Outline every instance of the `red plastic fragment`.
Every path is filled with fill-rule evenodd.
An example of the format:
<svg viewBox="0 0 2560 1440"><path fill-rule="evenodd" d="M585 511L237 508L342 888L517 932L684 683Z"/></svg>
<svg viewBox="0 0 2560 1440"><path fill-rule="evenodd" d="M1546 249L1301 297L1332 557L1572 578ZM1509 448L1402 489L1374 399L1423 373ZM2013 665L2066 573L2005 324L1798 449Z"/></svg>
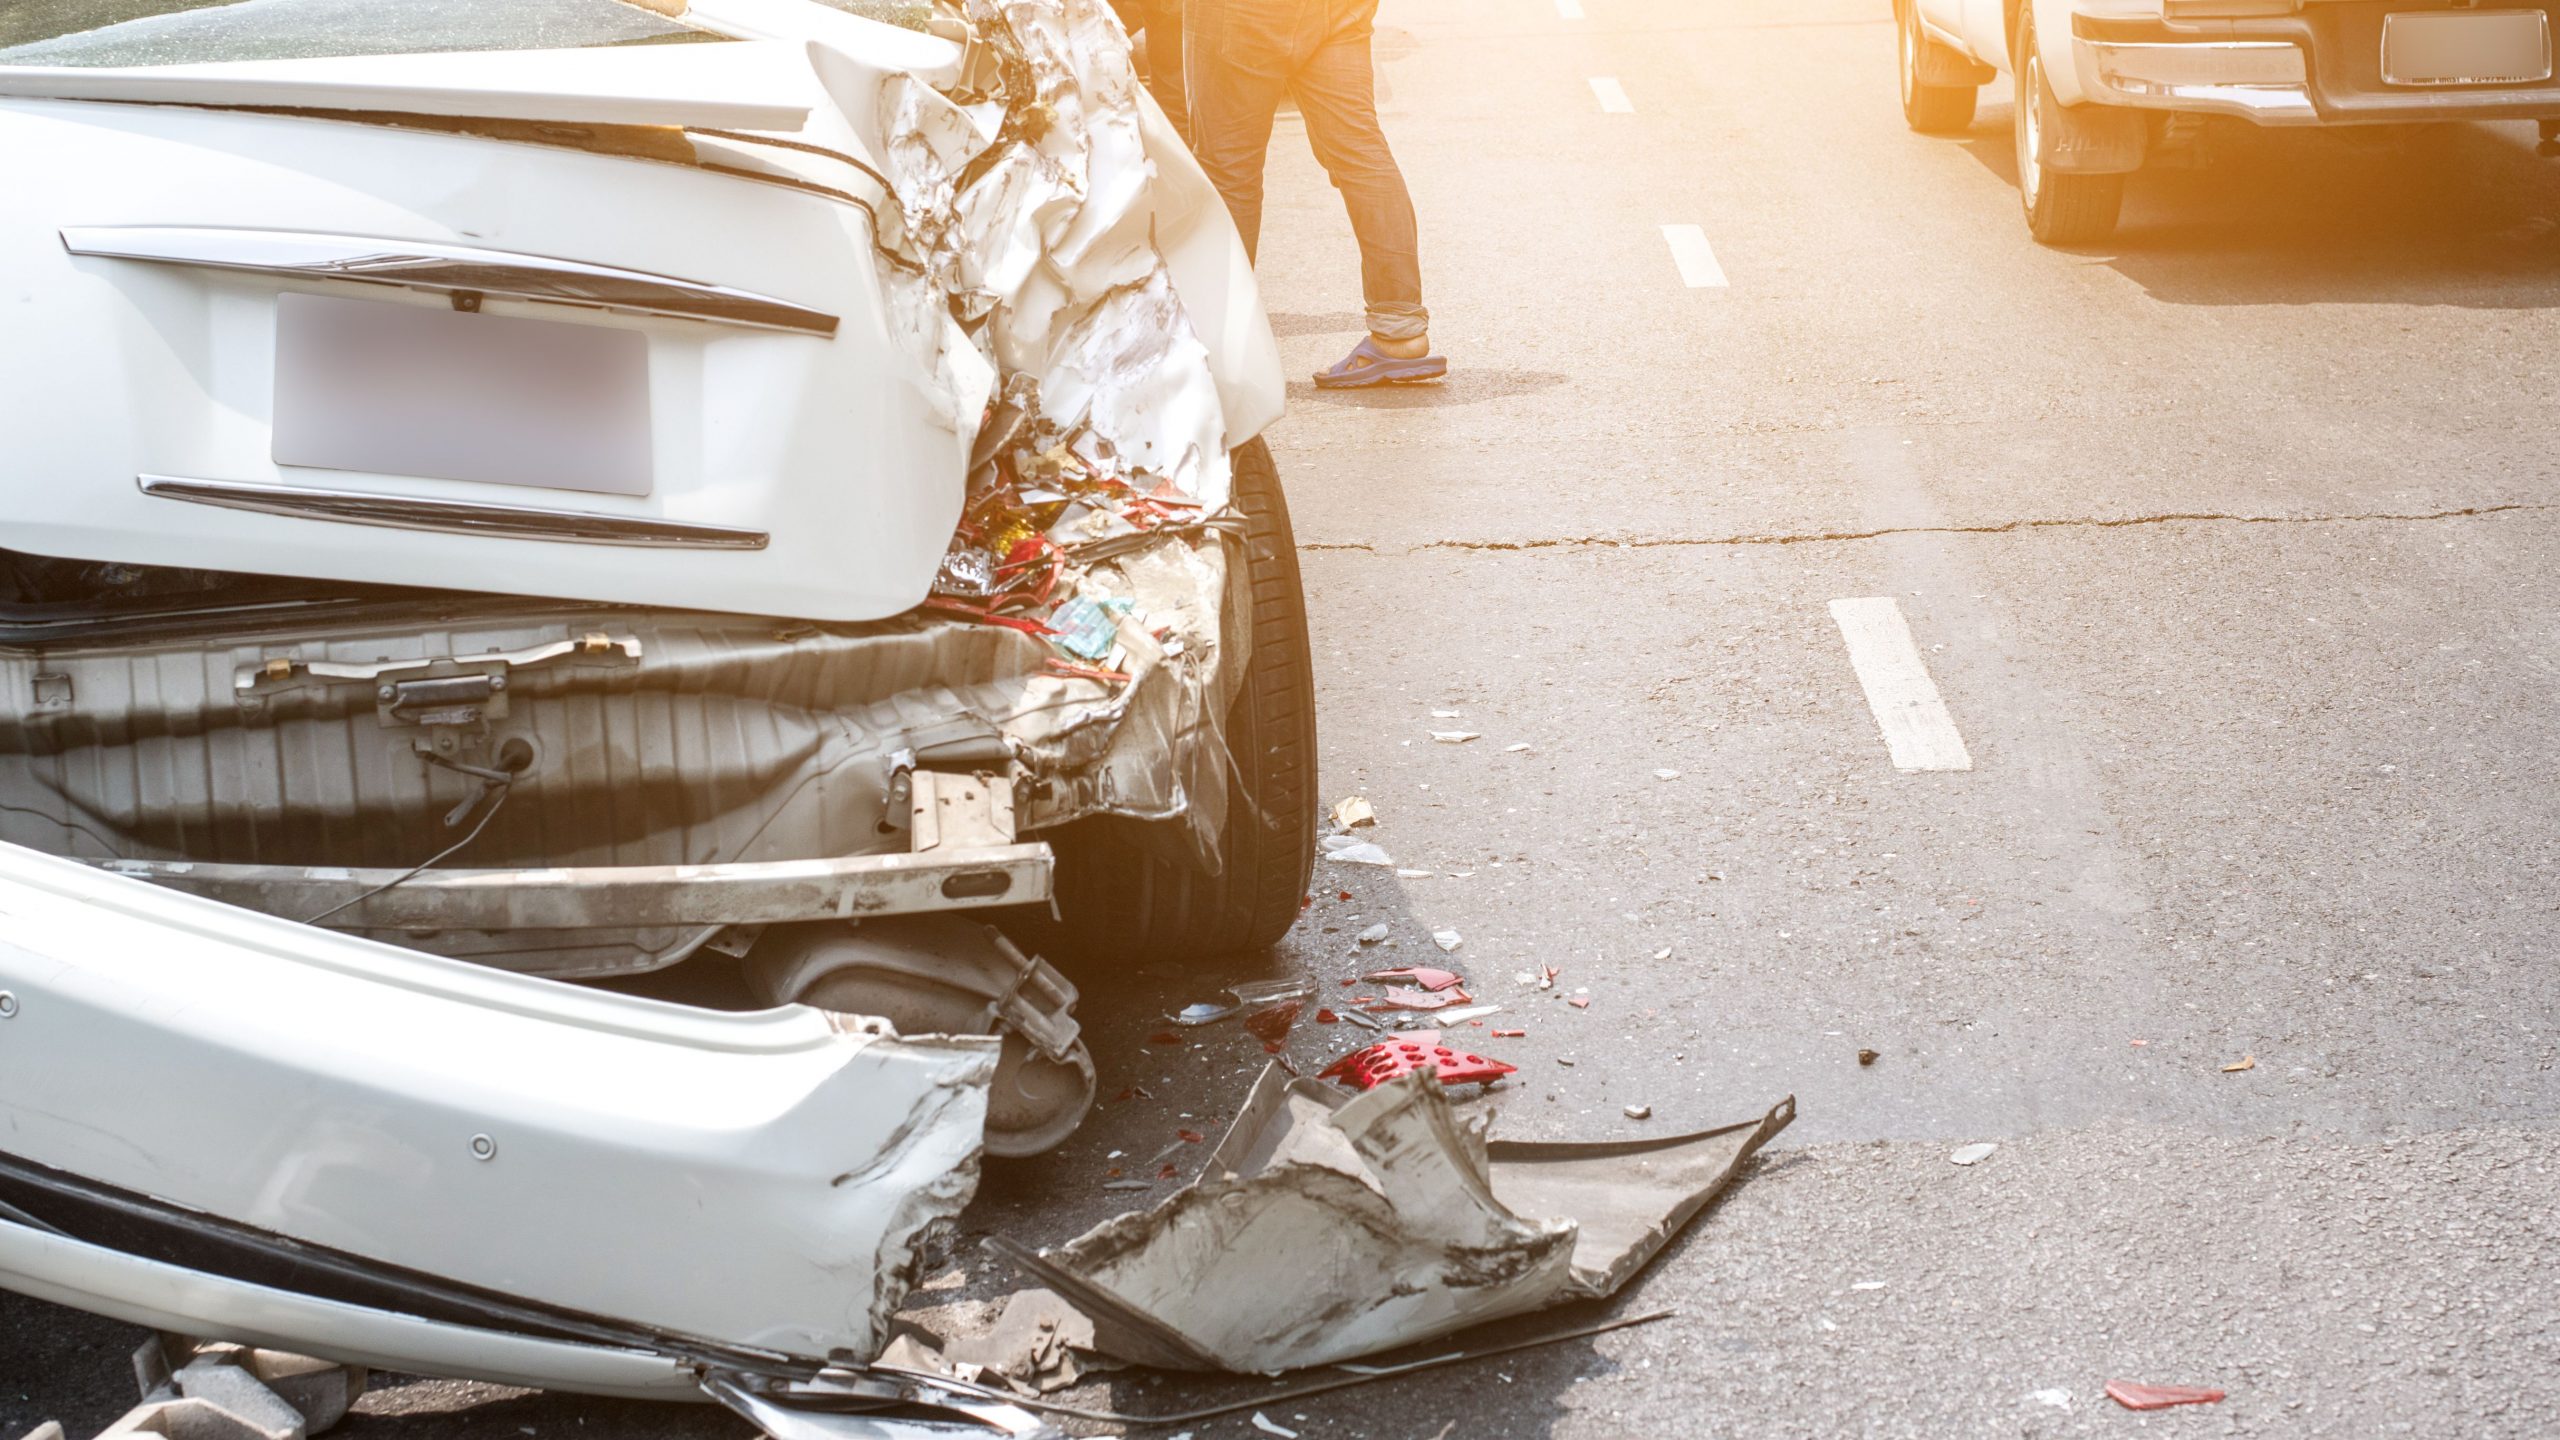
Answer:
<svg viewBox="0 0 2560 1440"><path fill-rule="evenodd" d="M1264 1042L1266 1049L1275 1050L1286 1040L1302 1009L1302 1001L1290 1000L1249 1015L1242 1023L1247 1031Z"/></svg>
<svg viewBox="0 0 2560 1440"><path fill-rule="evenodd" d="M2123 1407L2134 1410L2157 1410L2179 1405L2215 1403L2226 1399L2226 1392L2220 1389L2194 1387L2151 1385L2121 1380L2109 1380L2104 1392Z"/></svg>
<svg viewBox="0 0 2560 1440"><path fill-rule="evenodd" d="M1183 1143L1196 1144L1204 1143L1206 1137L1201 1133L1186 1129L1177 1129L1177 1136Z"/></svg>
<svg viewBox="0 0 2560 1440"><path fill-rule="evenodd" d="M1341 1057L1321 1073L1324 1078L1339 1080L1352 1088L1364 1091L1377 1085L1424 1069L1434 1070L1444 1085L1492 1081L1516 1071L1516 1066L1436 1044L1436 1035L1417 1031L1416 1035L1380 1042Z"/></svg>
<svg viewBox="0 0 2560 1440"><path fill-rule="evenodd" d="M1316 1013L1315 1019L1318 1024L1331 1025L1339 1023L1339 1018L1332 1009L1320 1007Z"/></svg>
<svg viewBox="0 0 2560 1440"><path fill-rule="evenodd" d="M1525 1029L1496 1029L1492 1033L1495 1038L1525 1038L1526 1033Z"/></svg>
<svg viewBox="0 0 2560 1440"><path fill-rule="evenodd" d="M1162 1165L1158 1172L1157 1179L1175 1179L1179 1173L1176 1166L1169 1162Z"/></svg>
<svg viewBox="0 0 2560 1440"><path fill-rule="evenodd" d="M1577 996L1568 998L1567 1003L1572 1007L1578 1009L1588 1009L1591 1003L1588 997Z"/></svg>
<svg viewBox="0 0 2560 1440"><path fill-rule="evenodd" d="M1141 1086L1132 1085L1125 1088L1114 1097L1112 1104L1124 1103L1136 1099L1154 1099L1152 1093Z"/></svg>
<svg viewBox="0 0 2560 1440"><path fill-rule="evenodd" d="M1361 978L1367 982L1380 983L1408 981L1426 991L1439 991L1453 988L1462 983L1462 976L1448 970L1431 967L1404 967L1371 972Z"/></svg>
<svg viewBox="0 0 2560 1440"><path fill-rule="evenodd" d="M1348 902L1354 898L1353 892L1346 890L1337 891L1337 898L1341 901Z"/></svg>

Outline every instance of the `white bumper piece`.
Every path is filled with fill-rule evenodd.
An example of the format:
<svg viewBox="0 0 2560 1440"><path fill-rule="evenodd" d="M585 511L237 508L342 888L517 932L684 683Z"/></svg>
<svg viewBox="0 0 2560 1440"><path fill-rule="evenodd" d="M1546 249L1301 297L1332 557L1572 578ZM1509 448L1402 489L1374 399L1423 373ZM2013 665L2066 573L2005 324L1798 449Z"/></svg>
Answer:
<svg viewBox="0 0 2560 1440"><path fill-rule="evenodd" d="M708 1012L514 975L318 930L0 845L0 1169L210 1230L228 1231L227 1254L298 1248L329 1263L284 1273L126 1253L135 1248L0 1205L0 1285L148 1325L253 1339L351 1363L623 1393L692 1384L686 1356L869 1357L906 1290L919 1231L959 1210L974 1190L994 1039L898 1039L881 1024L794 1007L744 1014ZM528 1324L433 1323L312 1278L332 1266L429 1282L475 1306L548 1318Z"/></svg>

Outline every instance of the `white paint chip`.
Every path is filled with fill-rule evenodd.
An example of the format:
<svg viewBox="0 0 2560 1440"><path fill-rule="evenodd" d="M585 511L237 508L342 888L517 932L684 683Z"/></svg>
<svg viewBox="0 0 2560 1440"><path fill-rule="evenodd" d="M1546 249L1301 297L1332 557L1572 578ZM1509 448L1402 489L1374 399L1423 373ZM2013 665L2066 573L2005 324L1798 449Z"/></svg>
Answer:
<svg viewBox="0 0 2560 1440"><path fill-rule="evenodd" d="M1971 757L1918 651L1897 600L1890 597L1834 599L1829 607L1844 637L1855 672L1898 771L1970 771Z"/></svg>
<svg viewBox="0 0 2560 1440"><path fill-rule="evenodd" d="M1729 282L1702 228L1695 225L1663 225L1662 230L1684 283L1690 288L1725 288Z"/></svg>
<svg viewBox="0 0 2560 1440"><path fill-rule="evenodd" d="M1620 82L1615 77L1593 77L1588 81L1604 114L1632 114L1635 108Z"/></svg>

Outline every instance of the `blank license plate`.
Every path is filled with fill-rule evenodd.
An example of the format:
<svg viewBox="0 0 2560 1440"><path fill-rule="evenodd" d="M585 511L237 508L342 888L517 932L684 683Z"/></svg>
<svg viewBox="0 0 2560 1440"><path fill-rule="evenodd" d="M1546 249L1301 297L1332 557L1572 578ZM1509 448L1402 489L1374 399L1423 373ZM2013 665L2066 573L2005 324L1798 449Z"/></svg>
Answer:
<svg viewBox="0 0 2560 1440"><path fill-rule="evenodd" d="M2537 10L2392 13L2385 17L2382 42L2382 73L2386 83L2411 86L2485 85L2531 83L2550 79L2553 69L2546 11Z"/></svg>
<svg viewBox="0 0 2560 1440"><path fill-rule="evenodd" d="M279 294L272 456L276 464L627 495L647 495L652 479L647 337L638 331L299 293Z"/></svg>

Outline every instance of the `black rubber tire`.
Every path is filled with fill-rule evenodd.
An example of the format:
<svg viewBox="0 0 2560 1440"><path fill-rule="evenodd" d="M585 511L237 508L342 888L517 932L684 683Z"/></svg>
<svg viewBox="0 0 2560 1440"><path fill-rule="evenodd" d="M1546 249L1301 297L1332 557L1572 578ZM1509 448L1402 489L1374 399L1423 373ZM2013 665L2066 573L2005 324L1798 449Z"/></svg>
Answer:
<svg viewBox="0 0 2560 1440"><path fill-rule="evenodd" d="M1895 6L1898 36L1897 58L1902 106L1908 128L1923 134L1958 134L1970 128L1978 100L1979 86L1924 84L1919 78L1919 64L1929 48L1939 45L1919 27L1917 0L1898 0Z"/></svg>
<svg viewBox="0 0 2560 1440"><path fill-rule="evenodd" d="M1063 929L1044 939L1071 958L1090 962L1194 962L1270 949L1298 917L1311 875L1318 817L1315 700L1305 598L1285 496L1268 446L1258 438L1233 452L1234 495L1246 529L1240 556L1242 592L1249 597L1250 658L1229 712L1226 740L1237 771L1231 783L1221 873L1205 874L1170 825L1102 816L1067 827L1052 838L1059 857L1056 890Z"/></svg>
<svg viewBox="0 0 2560 1440"><path fill-rule="evenodd" d="M2125 179L2122 174L2060 174L2037 162L2030 170L2029 151L2043 149L2031 136L2050 136L2061 121L2061 105L2043 76L2033 24L2033 5L2021 6L2012 58L2015 87L2013 130L2019 160L2021 205L2032 237L2046 246L2065 246L2098 242L2111 236L2118 225ZM2039 117L2039 126L2030 131L2029 116Z"/></svg>

